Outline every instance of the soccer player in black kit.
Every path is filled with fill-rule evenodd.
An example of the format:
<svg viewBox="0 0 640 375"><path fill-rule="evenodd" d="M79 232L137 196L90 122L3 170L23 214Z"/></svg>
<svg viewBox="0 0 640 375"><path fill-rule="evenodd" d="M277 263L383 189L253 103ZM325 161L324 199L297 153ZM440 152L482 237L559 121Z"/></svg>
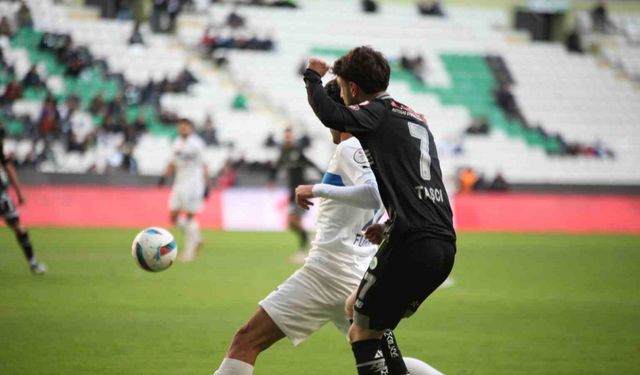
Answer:
<svg viewBox="0 0 640 375"><path fill-rule="evenodd" d="M33 274L41 275L46 272L46 268L43 263L38 263L35 257L29 235L25 227L20 223L20 219L18 211L12 199L9 195L8 190L9 186L13 185L20 204L24 203L24 198L18 178L13 165L5 158L3 144L5 133L3 125L0 122L0 216L2 216L7 224L14 232L17 240L21 247L26 258L29 263L30 269Z"/></svg>
<svg viewBox="0 0 640 375"><path fill-rule="evenodd" d="M381 352L381 339L385 331L395 329L401 319L412 315L426 298L447 278L453 266L456 250L456 235L453 227L452 212L443 182L434 139L423 117L385 92L389 84L390 66L382 54L368 47L357 47L335 62L332 70L337 77L343 99L349 106L339 106L329 98L323 89L321 79L330 69L324 61L311 58L304 76L309 103L319 119L325 126L355 135L361 143L376 177L383 202L390 217L383 234L379 226L367 231L367 238L383 241L355 295L353 306L347 301L347 310L353 308L353 321L349 335L359 375L407 374L405 366L389 366Z"/></svg>
<svg viewBox="0 0 640 375"><path fill-rule="evenodd" d="M299 250L289 259L294 263L303 264L307 253L309 243L308 234L302 225L302 220L305 210L298 207L295 201L295 190L298 186L307 184L306 171L310 168L316 171L321 176L325 173L304 155L303 148L299 143L295 141L292 129L286 128L284 134L284 140L280 154L275 164L270 177L271 182L275 181L278 171L282 169L286 170L289 193L288 222L289 228L296 233L299 238Z"/></svg>

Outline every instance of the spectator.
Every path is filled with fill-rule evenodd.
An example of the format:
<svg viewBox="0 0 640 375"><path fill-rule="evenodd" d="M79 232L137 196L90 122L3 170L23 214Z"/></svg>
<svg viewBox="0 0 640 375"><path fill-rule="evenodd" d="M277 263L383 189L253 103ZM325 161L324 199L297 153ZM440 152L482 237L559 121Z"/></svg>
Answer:
<svg viewBox="0 0 640 375"><path fill-rule="evenodd" d="M577 30L577 29L574 28L569 34L567 37L566 42L566 47L569 52L580 53L584 53L584 50L583 50L581 38Z"/></svg>
<svg viewBox="0 0 640 375"><path fill-rule="evenodd" d="M402 54L400 61L400 64L403 69L413 74L418 81L424 82L423 75L425 67L425 61L423 57L419 55L414 58L409 58L406 54Z"/></svg>
<svg viewBox="0 0 640 375"><path fill-rule="evenodd" d="M30 9L28 7L24 1L21 1L21 4L19 9L17 13L16 14L17 28L29 27L33 27L33 22Z"/></svg>
<svg viewBox="0 0 640 375"><path fill-rule="evenodd" d="M422 0L417 3L419 14L426 16L436 16L443 17L444 13L443 8L439 0Z"/></svg>
<svg viewBox="0 0 640 375"><path fill-rule="evenodd" d="M180 0L167 0L167 12L169 19L168 33L174 33L176 30L176 21L177 17L181 11L182 4Z"/></svg>
<svg viewBox="0 0 640 375"><path fill-rule="evenodd" d="M377 12L378 8L378 5L376 1L372 0L362 0L362 6L363 12L368 13L373 13Z"/></svg>
<svg viewBox="0 0 640 375"><path fill-rule="evenodd" d="M53 97L49 96L45 101L41 113L39 121L39 129L40 135L44 138L48 139L52 137L54 138L57 137L60 127L59 123L60 119L59 113L57 109L56 103Z"/></svg>
<svg viewBox="0 0 640 375"><path fill-rule="evenodd" d="M600 0L596 5L591 11L591 18L594 30L598 32L606 32L607 27L609 23L608 16L608 11L604 0Z"/></svg>
<svg viewBox="0 0 640 375"><path fill-rule="evenodd" d="M44 87L44 83L37 72L36 67L35 65L32 65L30 69L22 80L22 87L27 88L33 87L36 88L40 88Z"/></svg>
<svg viewBox="0 0 640 375"><path fill-rule="evenodd" d="M138 136L143 133L146 132L146 122L144 114L140 113L136 118L134 122L130 125L135 131L137 136Z"/></svg>
<svg viewBox="0 0 640 375"><path fill-rule="evenodd" d="M3 106L9 106L16 100L22 97L22 86L17 80L13 79L12 81L8 83L5 87L4 93L0 97L0 104Z"/></svg>
<svg viewBox="0 0 640 375"><path fill-rule="evenodd" d="M470 168L466 168L459 174L459 189L460 193L470 193L473 191L476 184L478 180L476 173Z"/></svg>
<svg viewBox="0 0 640 375"><path fill-rule="evenodd" d="M501 192L508 191L509 189L509 185L503 176L499 171L490 185L488 190L492 191Z"/></svg>
<svg viewBox="0 0 640 375"><path fill-rule="evenodd" d="M205 120L204 125L199 135L208 146L215 146L219 145L217 137L217 133L210 115L207 115Z"/></svg>
<svg viewBox="0 0 640 375"><path fill-rule="evenodd" d="M226 25L233 29L235 29L240 28L245 26L246 22L245 18L241 16L237 13L237 6L235 6L232 10L227 16L226 21Z"/></svg>
<svg viewBox="0 0 640 375"><path fill-rule="evenodd" d="M104 121L102 127L103 131L109 133L115 134L122 133L124 130L123 124L121 123L121 119L109 114L107 114L104 119Z"/></svg>
<svg viewBox="0 0 640 375"><path fill-rule="evenodd" d="M164 31L165 27L163 26L166 22L167 14L167 0L153 0L153 4L150 21L152 30L154 32L160 32Z"/></svg>
<svg viewBox="0 0 640 375"><path fill-rule="evenodd" d="M9 38L13 36L14 32L11 26L7 17L6 16L2 16L0 20L0 36L5 36Z"/></svg>
<svg viewBox="0 0 640 375"><path fill-rule="evenodd" d="M470 126L466 129L465 133L471 135L485 135L489 134L489 125L487 117L482 116L484 117L474 118Z"/></svg>
<svg viewBox="0 0 640 375"><path fill-rule="evenodd" d="M106 109L106 105L103 99L103 98L102 94L97 94L91 101L89 106L89 110L93 115L97 115L102 114Z"/></svg>
<svg viewBox="0 0 640 375"><path fill-rule="evenodd" d="M145 45L142 35L140 31L140 24L139 22L135 22L133 30L131 35L128 41L129 45L134 45L138 44L141 45Z"/></svg>

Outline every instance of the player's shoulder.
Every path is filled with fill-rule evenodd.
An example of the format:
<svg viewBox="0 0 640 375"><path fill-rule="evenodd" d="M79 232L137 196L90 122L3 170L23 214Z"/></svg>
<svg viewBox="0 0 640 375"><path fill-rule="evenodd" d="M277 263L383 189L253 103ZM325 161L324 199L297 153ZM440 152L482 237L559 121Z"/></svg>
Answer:
<svg viewBox="0 0 640 375"><path fill-rule="evenodd" d="M355 162L356 164L367 165L367 159L365 154L360 143L356 137L352 137L348 139L341 142L337 147L336 153L338 154L340 158L351 163Z"/></svg>
<svg viewBox="0 0 640 375"><path fill-rule="evenodd" d="M196 134L192 134L189 139L189 141L192 145L197 147L200 148L204 148L207 146L206 145L204 141L200 136Z"/></svg>

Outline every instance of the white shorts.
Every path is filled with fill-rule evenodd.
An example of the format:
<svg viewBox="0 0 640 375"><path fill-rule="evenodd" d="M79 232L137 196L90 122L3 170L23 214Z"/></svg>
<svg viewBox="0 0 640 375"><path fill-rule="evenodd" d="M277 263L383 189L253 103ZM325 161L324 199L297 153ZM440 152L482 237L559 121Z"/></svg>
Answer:
<svg viewBox="0 0 640 375"><path fill-rule="evenodd" d="M360 280L354 278L352 284L341 283L332 278L306 266L298 270L264 299L259 304L291 342L295 347L301 343L313 333L330 321L343 333L347 334L350 324L344 313L345 300L358 285Z"/></svg>
<svg viewBox="0 0 640 375"><path fill-rule="evenodd" d="M190 213L197 213L202 210L204 199L204 193L202 189L191 189L173 188L170 195L169 202L169 209L172 211L184 211Z"/></svg>

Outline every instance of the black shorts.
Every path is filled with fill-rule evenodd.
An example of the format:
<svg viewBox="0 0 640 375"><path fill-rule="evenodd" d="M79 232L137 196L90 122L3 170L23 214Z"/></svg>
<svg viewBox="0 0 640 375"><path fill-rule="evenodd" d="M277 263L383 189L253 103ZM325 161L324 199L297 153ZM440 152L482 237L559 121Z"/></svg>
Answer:
<svg viewBox="0 0 640 375"><path fill-rule="evenodd" d="M7 222L11 224L16 221L19 217L18 211L9 194L7 190L0 190L0 216Z"/></svg>
<svg viewBox="0 0 640 375"><path fill-rule="evenodd" d="M455 241L431 238L425 233L421 232L393 231L388 239L380 247L363 278L357 292L357 297L354 308L354 320L358 326L374 330L395 329L402 318L412 315L429 295L441 285L451 272L454 262L456 250Z"/></svg>

